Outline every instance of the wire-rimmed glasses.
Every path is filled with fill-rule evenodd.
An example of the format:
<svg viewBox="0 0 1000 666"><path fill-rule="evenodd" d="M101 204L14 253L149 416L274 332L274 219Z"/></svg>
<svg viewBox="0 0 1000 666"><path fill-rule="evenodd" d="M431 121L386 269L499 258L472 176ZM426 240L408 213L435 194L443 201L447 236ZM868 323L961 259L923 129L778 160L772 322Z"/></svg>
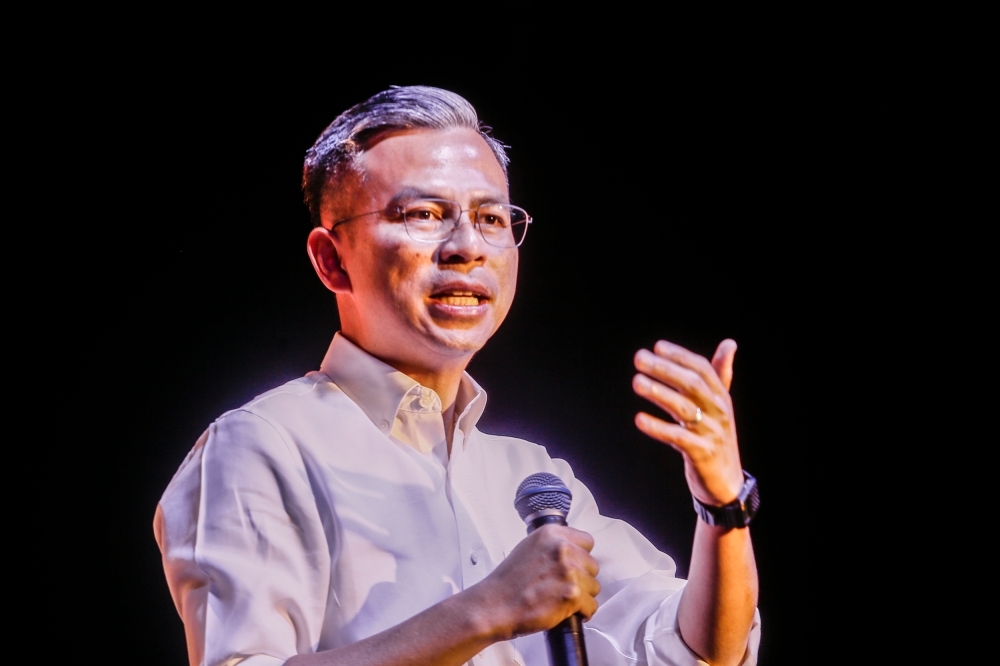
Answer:
<svg viewBox="0 0 1000 666"><path fill-rule="evenodd" d="M500 203L484 203L473 209L462 209L458 202L448 200L427 198L415 200L402 205L394 206L383 210L364 213L337 221L331 226L331 231L339 225L360 217L376 214L383 214L389 219L402 219L408 235L417 242L440 242L449 238L459 226L462 212L468 212L470 220L487 243L498 248L515 248L523 243L528 226L532 221L531 216L521 207Z"/></svg>

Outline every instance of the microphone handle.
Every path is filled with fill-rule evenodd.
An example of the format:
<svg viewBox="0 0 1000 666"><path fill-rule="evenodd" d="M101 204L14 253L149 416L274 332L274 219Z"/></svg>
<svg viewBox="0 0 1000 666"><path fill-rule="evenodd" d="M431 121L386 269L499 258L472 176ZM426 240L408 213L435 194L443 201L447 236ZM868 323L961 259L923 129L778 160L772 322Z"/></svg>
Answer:
<svg viewBox="0 0 1000 666"><path fill-rule="evenodd" d="M546 632L551 666L589 666L583 632L583 617L578 613L566 618L554 627ZM552 523L567 526L565 516L557 514L541 516L531 521L528 525L528 534L543 525Z"/></svg>
<svg viewBox="0 0 1000 666"><path fill-rule="evenodd" d="M554 666L589 666L583 633L583 620L581 615L577 613L566 618L553 628L547 631L547 641L550 659L550 663Z"/></svg>

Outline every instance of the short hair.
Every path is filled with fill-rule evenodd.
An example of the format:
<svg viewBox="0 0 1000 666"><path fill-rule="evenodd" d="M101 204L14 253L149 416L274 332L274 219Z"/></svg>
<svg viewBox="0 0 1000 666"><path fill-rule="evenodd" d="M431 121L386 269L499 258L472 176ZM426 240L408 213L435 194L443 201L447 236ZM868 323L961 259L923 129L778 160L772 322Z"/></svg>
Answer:
<svg viewBox="0 0 1000 666"><path fill-rule="evenodd" d="M436 129L469 128L477 131L491 148L506 177L509 159L506 154L504 145L489 134L491 128L480 123L475 110L469 102L455 93L438 88L422 86L394 86L352 107L337 117L320 135L305 156L302 185L304 198L314 225L320 226L324 191L355 165L355 160L373 139L385 131L424 128Z"/></svg>

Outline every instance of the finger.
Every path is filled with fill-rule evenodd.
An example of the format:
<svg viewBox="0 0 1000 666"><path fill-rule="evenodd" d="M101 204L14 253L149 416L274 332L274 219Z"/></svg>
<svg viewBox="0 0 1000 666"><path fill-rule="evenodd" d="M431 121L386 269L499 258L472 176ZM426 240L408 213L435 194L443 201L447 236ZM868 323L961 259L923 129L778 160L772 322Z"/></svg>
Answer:
<svg viewBox="0 0 1000 666"><path fill-rule="evenodd" d="M597 560L593 556L588 553L584 554L581 554L578 561L581 567L586 573L588 578L594 579L596 583L596 577L600 570L600 566Z"/></svg>
<svg viewBox="0 0 1000 666"><path fill-rule="evenodd" d="M686 397L693 401L708 412L710 405L721 408L715 401L717 391L710 386L699 373L670 360L644 349L637 352L634 359L634 363L637 370L675 389Z"/></svg>
<svg viewBox="0 0 1000 666"><path fill-rule="evenodd" d="M566 538L576 545L589 553L593 548L595 543L592 535L586 532L568 526L564 528L568 533Z"/></svg>
<svg viewBox="0 0 1000 666"><path fill-rule="evenodd" d="M595 597L600 593L601 585L593 575L589 575L587 576L581 576L578 582L579 587L585 596Z"/></svg>
<svg viewBox="0 0 1000 666"><path fill-rule="evenodd" d="M698 417L698 407L694 402L675 391L651 379L643 374L636 374L633 379L633 388L636 394L648 400L668 413L679 423L696 421Z"/></svg>
<svg viewBox="0 0 1000 666"><path fill-rule="evenodd" d="M595 544L593 536L586 532L567 526L562 526L554 524L548 524L539 528L535 532L545 531L546 536L554 540L562 550L562 555L575 562L591 576L596 576L599 570L599 563L590 553Z"/></svg>
<svg viewBox="0 0 1000 666"><path fill-rule="evenodd" d="M733 374L733 366L737 345L735 341L731 339L725 339L719 345L712 359L711 363L726 390L730 390Z"/></svg>
<svg viewBox="0 0 1000 666"><path fill-rule="evenodd" d="M588 584L587 591L591 596L595 597L599 595L601 590L601 585L595 576L598 574L591 574L588 580Z"/></svg>
<svg viewBox="0 0 1000 666"><path fill-rule="evenodd" d="M598 606L596 599L592 596L583 599L581 603L580 608L577 612L578 612L583 616L584 620L590 620L597 610Z"/></svg>
<svg viewBox="0 0 1000 666"><path fill-rule="evenodd" d="M599 563L590 553L594 545L593 537L590 534L568 527L562 528L571 532L567 540L569 543L568 550L564 551L570 558L573 561L591 577L596 576L599 571Z"/></svg>
<svg viewBox="0 0 1000 666"><path fill-rule="evenodd" d="M679 345L661 339L654 346L654 350L657 356L670 360L696 373L716 394L725 392L725 388L719 378L716 370L707 359L684 348Z"/></svg>
<svg viewBox="0 0 1000 666"><path fill-rule="evenodd" d="M636 426L644 433L655 439L671 446L678 451L693 459L702 459L703 447L697 435L679 425L671 424L640 411L635 418Z"/></svg>
<svg viewBox="0 0 1000 666"><path fill-rule="evenodd" d="M573 588L569 596L577 602L579 610L585 615L591 615L596 609L596 602L595 597L600 593L601 587L594 574L580 572L574 577Z"/></svg>

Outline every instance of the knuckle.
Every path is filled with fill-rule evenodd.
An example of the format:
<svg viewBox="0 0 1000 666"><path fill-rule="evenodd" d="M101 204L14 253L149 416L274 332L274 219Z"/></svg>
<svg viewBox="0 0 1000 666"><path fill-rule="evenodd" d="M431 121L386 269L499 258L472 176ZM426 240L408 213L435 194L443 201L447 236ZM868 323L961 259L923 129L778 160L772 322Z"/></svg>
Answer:
<svg viewBox="0 0 1000 666"><path fill-rule="evenodd" d="M707 388L708 388L706 382L695 372L688 371L684 375L683 386L688 393L693 394L705 393Z"/></svg>
<svg viewBox="0 0 1000 666"><path fill-rule="evenodd" d="M571 603L578 602L582 596L582 591L579 585L574 580L574 582L566 586L563 591L563 601Z"/></svg>

